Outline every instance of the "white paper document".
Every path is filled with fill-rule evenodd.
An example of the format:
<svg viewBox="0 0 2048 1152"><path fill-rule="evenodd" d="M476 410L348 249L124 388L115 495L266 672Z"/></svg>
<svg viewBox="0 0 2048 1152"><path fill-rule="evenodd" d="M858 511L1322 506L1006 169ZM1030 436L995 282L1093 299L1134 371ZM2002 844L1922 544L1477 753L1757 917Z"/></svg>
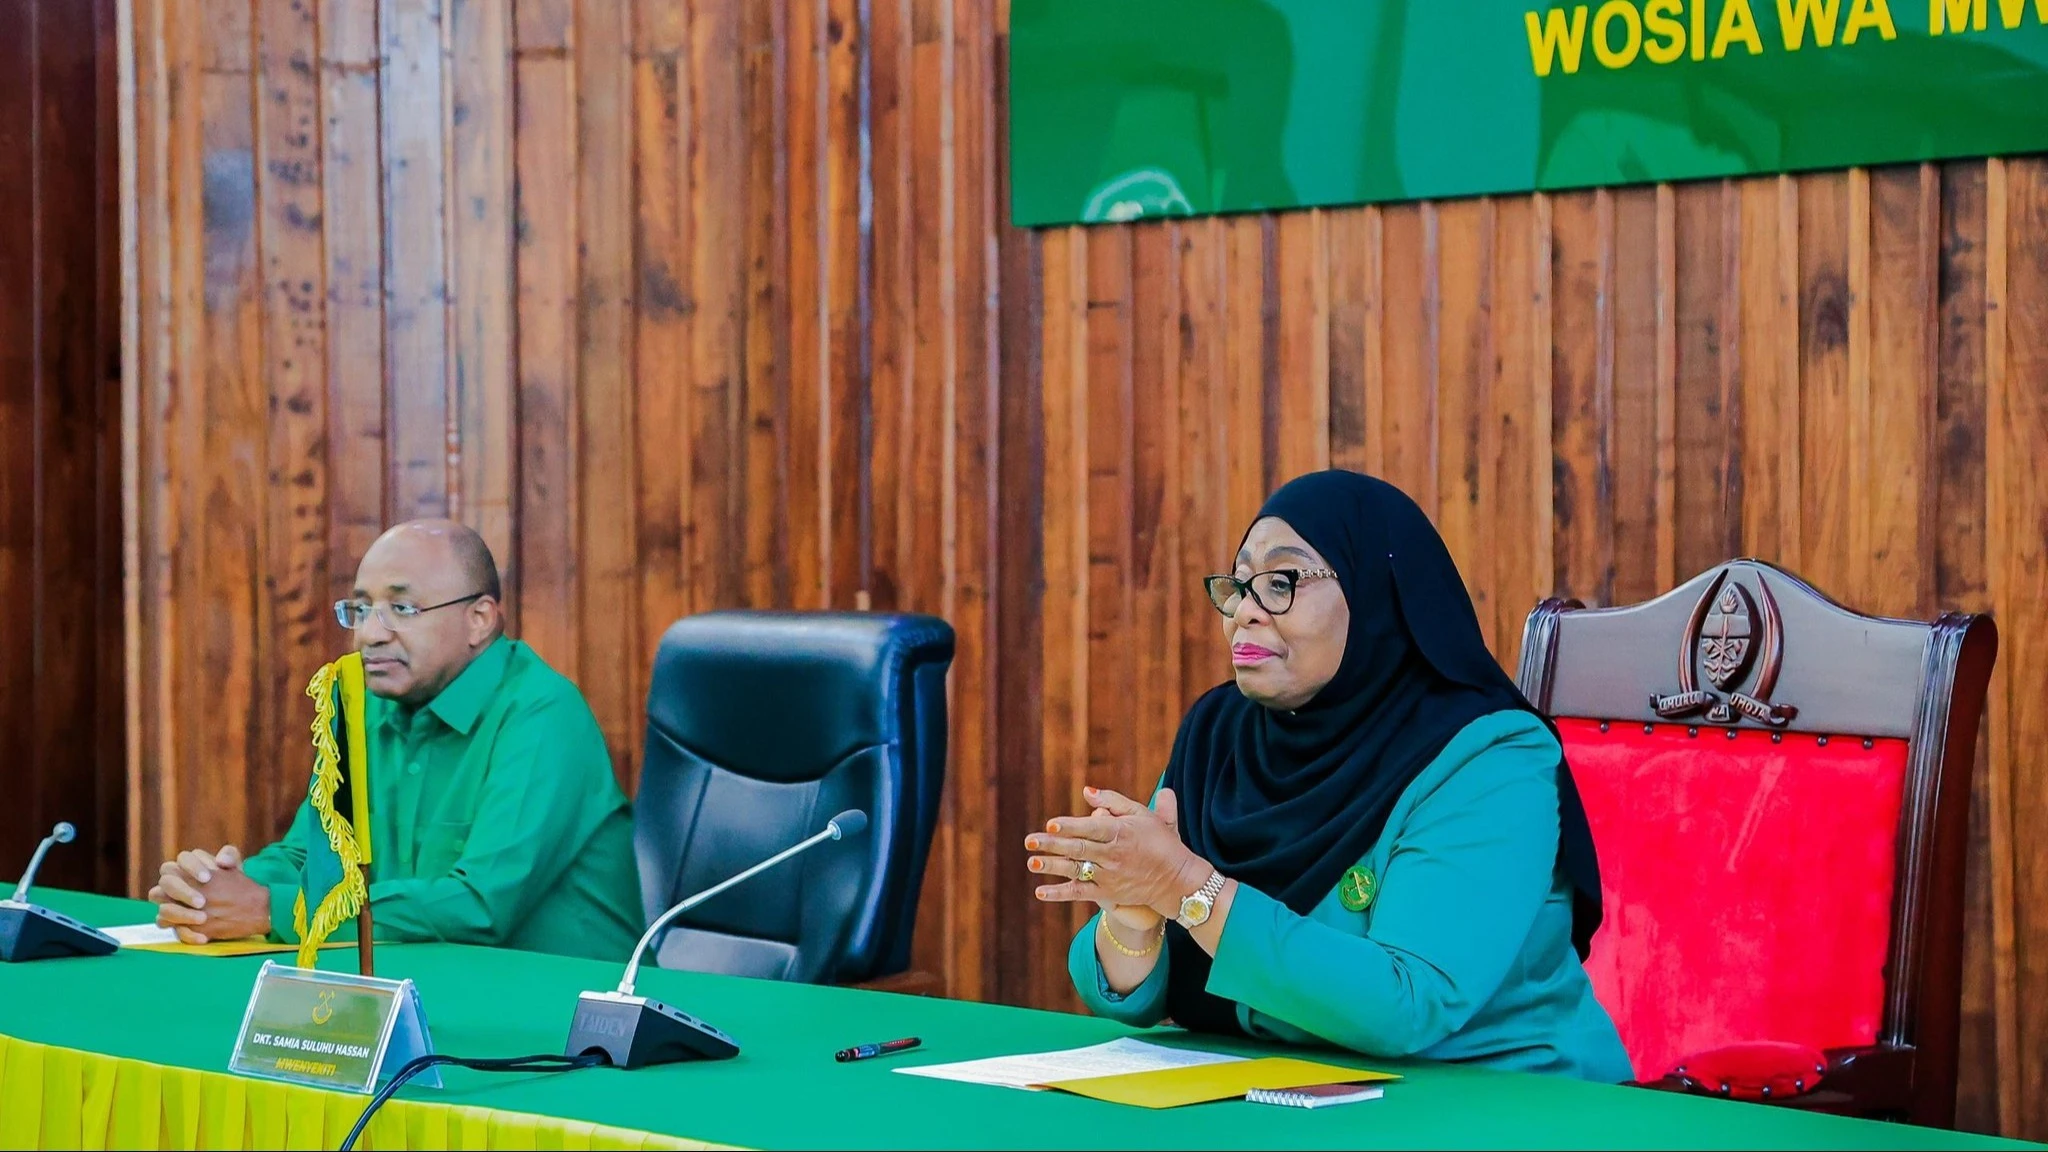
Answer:
<svg viewBox="0 0 2048 1152"><path fill-rule="evenodd" d="M905 1074L1034 1090L1033 1086L1050 1082L1239 1061L1244 1057L1174 1048L1152 1044L1127 1037L1088 1047L917 1067L896 1067L894 1071Z"/></svg>
<svg viewBox="0 0 2048 1152"><path fill-rule="evenodd" d="M175 930L153 924L137 924L103 929L122 946L177 943L178 939Z"/></svg>

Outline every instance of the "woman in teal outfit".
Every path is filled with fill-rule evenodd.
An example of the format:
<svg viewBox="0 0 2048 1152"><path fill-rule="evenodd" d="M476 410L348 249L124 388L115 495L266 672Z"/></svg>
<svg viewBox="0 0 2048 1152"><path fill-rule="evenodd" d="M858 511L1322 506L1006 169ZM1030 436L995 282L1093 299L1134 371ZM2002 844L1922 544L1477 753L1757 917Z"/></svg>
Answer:
<svg viewBox="0 0 2048 1152"><path fill-rule="evenodd" d="M1586 819L1556 737L1487 652L1470 599L1444 544L1418 506L1390 485L1352 472L1326 471L1298 478L1273 494L1246 534L1231 574L1205 581L1224 623L1236 677L1199 698L1185 717L1151 807L1104 789L1084 790L1089 814L1057 817L1026 840L1031 870L1055 881L1036 890L1043 901L1094 901L1102 910L1073 941L1069 970L1091 1011L1135 1025L1161 1023L1301 1044L1332 1044L1374 1057L1412 1056L1616 1082L1632 1077L1620 1040L1580 964L1601 916L1597 864Z"/></svg>

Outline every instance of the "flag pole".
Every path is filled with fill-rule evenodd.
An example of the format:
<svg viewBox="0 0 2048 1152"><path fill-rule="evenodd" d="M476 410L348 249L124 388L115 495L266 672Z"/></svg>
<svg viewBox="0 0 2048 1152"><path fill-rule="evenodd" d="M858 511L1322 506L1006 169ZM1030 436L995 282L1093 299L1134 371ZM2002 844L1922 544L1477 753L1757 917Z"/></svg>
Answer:
<svg viewBox="0 0 2048 1152"><path fill-rule="evenodd" d="M366 897L363 901L357 919L359 975L367 977L374 977L374 957L373 924L371 903ZM368 871L367 866L364 870L366 886L368 879Z"/></svg>

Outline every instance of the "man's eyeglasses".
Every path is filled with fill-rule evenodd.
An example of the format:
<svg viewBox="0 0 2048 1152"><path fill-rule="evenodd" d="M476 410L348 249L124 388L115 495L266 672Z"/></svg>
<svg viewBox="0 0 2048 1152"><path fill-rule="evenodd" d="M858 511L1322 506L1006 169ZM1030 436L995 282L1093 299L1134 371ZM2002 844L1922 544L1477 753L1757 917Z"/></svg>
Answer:
<svg viewBox="0 0 2048 1152"><path fill-rule="evenodd" d="M1233 616L1247 592L1270 615L1280 615L1291 609L1298 586L1309 580L1336 577L1336 573L1328 569L1281 569L1256 573L1244 581L1228 575L1212 575L1204 579L1205 588L1214 607L1225 616Z"/></svg>
<svg viewBox="0 0 2048 1152"><path fill-rule="evenodd" d="M374 611L388 630L399 631L423 614L443 608L471 602L489 594L480 592L426 607L402 600L380 605L365 599L343 599L333 604L336 620L343 628L353 631L363 626Z"/></svg>

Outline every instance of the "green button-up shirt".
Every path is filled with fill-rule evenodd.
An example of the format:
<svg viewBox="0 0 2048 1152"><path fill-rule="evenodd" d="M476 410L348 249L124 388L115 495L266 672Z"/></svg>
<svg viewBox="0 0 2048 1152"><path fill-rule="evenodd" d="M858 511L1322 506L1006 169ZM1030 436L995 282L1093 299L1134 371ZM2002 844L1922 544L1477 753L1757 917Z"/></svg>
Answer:
<svg viewBox="0 0 2048 1152"><path fill-rule="evenodd" d="M366 701L373 829L369 892L378 940L479 944L624 961L644 926L629 804L615 780L601 731L580 691L523 643L499 637L430 702L415 709L373 696ZM309 838L319 833L310 803L302 803L287 837L245 861L247 875L271 888L272 935L296 943L292 916ZM354 939L352 922L333 937Z"/></svg>

